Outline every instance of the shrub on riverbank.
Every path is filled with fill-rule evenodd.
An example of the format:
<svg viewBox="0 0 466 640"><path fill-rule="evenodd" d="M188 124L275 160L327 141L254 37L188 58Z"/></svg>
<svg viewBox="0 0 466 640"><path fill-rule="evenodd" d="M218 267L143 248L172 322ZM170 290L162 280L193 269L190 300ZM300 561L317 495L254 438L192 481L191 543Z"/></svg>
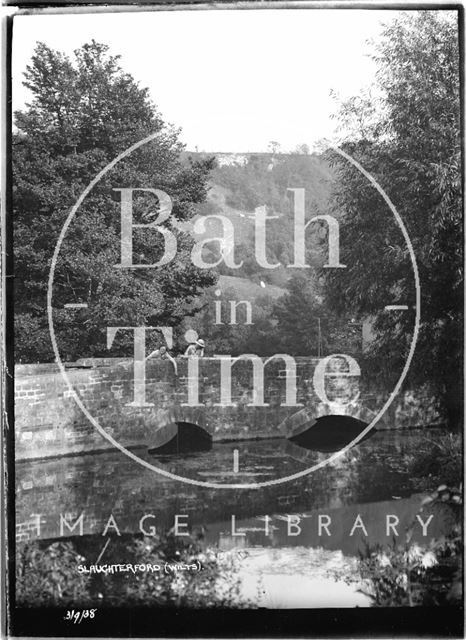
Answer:
<svg viewBox="0 0 466 640"><path fill-rule="evenodd" d="M457 433L448 433L436 437L435 440L428 437L424 438L426 447L422 446L416 454L409 469L409 472L415 486L421 490L431 490L436 486L444 483L450 486L456 486L461 482L462 476L462 437Z"/></svg>
<svg viewBox="0 0 466 640"><path fill-rule="evenodd" d="M37 541L19 544L17 548L16 571L16 593L17 605L29 607L46 606L149 606L206 608L215 607L244 607L250 604L240 599L240 582L233 557L223 553L221 559L215 550L203 550L200 542L191 535L180 539L169 534L160 536L112 538L102 558L97 563L95 559L99 557L104 539L87 536L64 542ZM102 565L158 565L162 569L158 571L127 571L119 573L80 573L79 566L88 568L93 563ZM197 564L198 570L164 570L165 563L172 567Z"/></svg>
<svg viewBox="0 0 466 640"><path fill-rule="evenodd" d="M462 604L462 537L461 533L462 511L462 499L457 490L441 485L433 494L424 500L424 505L431 507L437 504L449 509L452 520L452 528L449 534L431 542L428 547L411 542L412 530L408 529L404 544L398 545L394 540L392 545L385 547L380 546L366 547L359 557L359 570L362 581L361 591L372 598L374 606L426 606Z"/></svg>

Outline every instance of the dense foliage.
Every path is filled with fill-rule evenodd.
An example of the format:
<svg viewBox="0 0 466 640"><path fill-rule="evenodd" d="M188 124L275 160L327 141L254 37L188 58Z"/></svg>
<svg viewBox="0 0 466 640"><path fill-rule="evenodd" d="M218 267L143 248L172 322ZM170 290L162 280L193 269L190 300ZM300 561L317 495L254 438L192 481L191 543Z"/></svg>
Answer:
<svg viewBox="0 0 466 640"><path fill-rule="evenodd" d="M219 277L219 296L212 289L203 296L202 311L192 318L187 318L180 329L194 328L200 336L207 339L208 354L226 354L237 356L247 353L253 353L264 357L280 353L286 353L293 356L324 356L332 353L361 354L361 325L346 314L339 316L325 305L319 280L314 270L304 273L295 270L294 274L287 279L286 288L271 287L267 284L263 288L254 284L256 279L229 278ZM247 324L248 317L244 300L251 302L251 324ZM231 324L231 305L236 305L235 324ZM217 322L217 307L221 308L221 323ZM181 330L179 344L183 344Z"/></svg>
<svg viewBox="0 0 466 640"><path fill-rule="evenodd" d="M323 283L316 270L327 258L327 231L325 222L316 221L306 231L306 262L310 268L306 269L288 267L294 260L295 237L293 196L287 189L305 189L306 220L327 212L332 176L331 169L321 155L313 154L303 145L292 154L260 153L233 156L212 171L211 180L212 187L208 198L206 212L227 216L232 223L235 234L235 260L243 262L241 268L232 269L223 264L219 265L221 295L217 298L212 291L205 296L205 306L202 312L187 323L208 339L210 353L228 353L236 356L242 353L255 353L265 357L280 352L296 356L326 354L337 352L353 353L361 348L361 324L351 324L351 315L345 314L340 318L323 300ZM266 206L269 219L266 225L266 255L270 264L280 265L270 270L257 263L256 252L255 208ZM244 307L239 306L237 325L228 325L230 301L249 300L252 304L253 325L245 325ZM214 306L220 302L223 310L223 324L216 323Z"/></svg>
<svg viewBox="0 0 466 640"><path fill-rule="evenodd" d="M234 219L239 230L236 255L245 264L233 273L223 267L220 273L264 280L278 286L286 286L288 279L294 270L286 267L293 262L294 240L293 196L287 189L305 189L305 208L308 219L326 212L332 174L329 166L322 156L306 153L278 154L250 154L241 162L217 167L212 174L212 180L226 190L224 211L232 211ZM255 239L253 219L255 208L267 206L267 215L275 217L266 224L266 255L270 264L280 264L278 268L270 269L260 268L255 258ZM320 246L326 236L322 232L323 223L317 222L306 233L308 249L307 254L308 264L318 265L321 257ZM236 219L239 212L243 220Z"/></svg>
<svg viewBox="0 0 466 640"><path fill-rule="evenodd" d="M188 536L176 537L169 532L151 537L133 536L113 537L99 563L100 566L116 564L155 565L162 567L161 571L146 571L134 573L78 573L78 565L89 567L101 551L102 538L89 536L63 541L38 541L18 544L16 566L17 605L30 607L47 606L150 606L202 607L249 606L240 596L240 581L236 573L235 559L226 554L222 557L214 550L205 549L196 532ZM202 570L164 571L164 565L192 565L195 561Z"/></svg>
<svg viewBox="0 0 466 640"><path fill-rule="evenodd" d="M340 117L343 128L349 130L342 147L374 177L392 200L404 222L413 246L419 270L421 291L421 324L416 353L410 372L411 380L430 381L443 401L452 427L461 420L462 387L461 382L463 285L462 258L463 253L460 136L459 71L458 35L455 13L423 11L402 15L385 28L374 55L378 65L377 86L372 99L367 95L342 104ZM372 345L373 367L381 375L397 378L406 359L413 332L415 295L413 272L406 242L382 197L356 168L335 154L330 154L338 177L332 207L342 213L342 262L348 265L347 270L328 274L328 303L337 311L352 309L360 317L372 317L377 338ZM410 312L384 312L384 305L409 304Z"/></svg>
<svg viewBox="0 0 466 640"><path fill-rule="evenodd" d="M462 604L462 546L461 526L462 514L462 498L457 489L441 485L434 493L426 497L421 511L428 507L429 511L439 509L451 522L451 533L438 539L432 539L428 546L419 544L413 541L413 526L407 528L404 541L400 544L394 541L387 547L369 545L359 553L359 569L363 583L362 591L371 597L374 606L432 606Z"/></svg>
<svg viewBox="0 0 466 640"><path fill-rule="evenodd" d="M71 360L84 356L106 355L106 327L126 325L176 326L185 315L193 312L193 300L203 288L216 281L212 272L194 267L188 257L194 240L177 230L178 254L173 262L158 268L129 270L114 268L120 261L120 195L112 189L124 187L158 188L166 191L173 200L173 216L179 220L187 220L195 214L195 204L204 201L207 191L206 181L214 163L212 159L193 161L181 158L183 149L176 130L166 125L143 89L119 65L117 56L110 55L106 46L93 41L75 51L74 60L39 43L25 74L25 84L32 93L32 100L25 110L15 114L16 127L13 144L16 317L16 358L20 361L46 361L53 358L46 317L47 281L54 249L61 229L73 205L92 179L114 158L133 144L155 133L155 139L119 163L94 187L79 210L67 233L56 268L53 301L55 329L63 358ZM162 257L163 239L158 232L138 228L134 233L133 253L135 263L153 263ZM147 222L147 214L157 213L158 203L154 195L137 195L134 208L135 222ZM63 308L66 303L88 303L88 309L71 312ZM129 334L123 340L129 350Z"/></svg>

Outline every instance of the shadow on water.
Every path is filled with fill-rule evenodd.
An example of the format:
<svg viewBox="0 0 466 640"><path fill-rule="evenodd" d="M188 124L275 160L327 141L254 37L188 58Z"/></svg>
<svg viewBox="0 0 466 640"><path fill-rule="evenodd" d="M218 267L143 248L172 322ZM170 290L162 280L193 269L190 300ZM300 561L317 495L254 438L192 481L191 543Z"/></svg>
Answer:
<svg viewBox="0 0 466 640"><path fill-rule="evenodd" d="M157 439L157 443L148 450L150 454L164 455L196 452L203 451L208 451L212 449L212 437L204 428L194 424L180 421L159 430L159 434Z"/></svg>
<svg viewBox="0 0 466 640"><path fill-rule="evenodd" d="M311 423L299 433L288 438L289 441L307 450L324 453L330 453L338 451L349 444L367 427L366 423L353 417L344 415L330 415L320 417ZM213 445L212 436L203 428L195 424L182 421L169 424L158 430L148 450L149 454L159 456L184 454L184 456L198 452L204 452L212 450ZM364 436L360 442L367 440L374 435L376 429L372 429L369 433Z"/></svg>
<svg viewBox="0 0 466 640"><path fill-rule="evenodd" d="M353 417L342 415L329 415L318 418L315 422L310 424L308 428L300 433L289 438L290 441L306 449L325 453L329 453L337 451L348 445L367 427L366 423ZM360 440L361 443L374 435L376 429L373 429Z"/></svg>

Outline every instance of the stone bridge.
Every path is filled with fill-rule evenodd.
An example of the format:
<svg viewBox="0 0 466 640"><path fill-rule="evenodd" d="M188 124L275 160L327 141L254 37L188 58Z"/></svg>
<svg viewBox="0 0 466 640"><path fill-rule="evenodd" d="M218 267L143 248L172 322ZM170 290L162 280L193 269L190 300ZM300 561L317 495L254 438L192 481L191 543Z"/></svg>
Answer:
<svg viewBox="0 0 466 640"><path fill-rule="evenodd" d="M86 359L66 365L66 372L74 391L70 389L56 364L18 365L15 370L15 430L16 456L17 460L66 455L111 449L113 445L99 433L75 401L75 392L91 415L109 435L126 447L154 447L162 443L178 422L199 426L216 441L226 441L294 436L321 417L334 414L350 416L367 424L372 420L388 398L391 390L368 385L364 380L332 366L327 369L325 403L313 377L319 359L302 357L295 358L295 398L287 392L287 381L290 370L283 359L276 357L263 366L263 392L259 375L257 385L253 384L253 363L247 359L236 361L231 369L231 380L221 380L221 364L219 358L177 359L177 375L170 361L153 360L147 362L144 407L135 402L135 388L132 359ZM377 424L377 428L400 428L440 424L443 417L437 412L435 399L428 389L402 390Z"/></svg>

